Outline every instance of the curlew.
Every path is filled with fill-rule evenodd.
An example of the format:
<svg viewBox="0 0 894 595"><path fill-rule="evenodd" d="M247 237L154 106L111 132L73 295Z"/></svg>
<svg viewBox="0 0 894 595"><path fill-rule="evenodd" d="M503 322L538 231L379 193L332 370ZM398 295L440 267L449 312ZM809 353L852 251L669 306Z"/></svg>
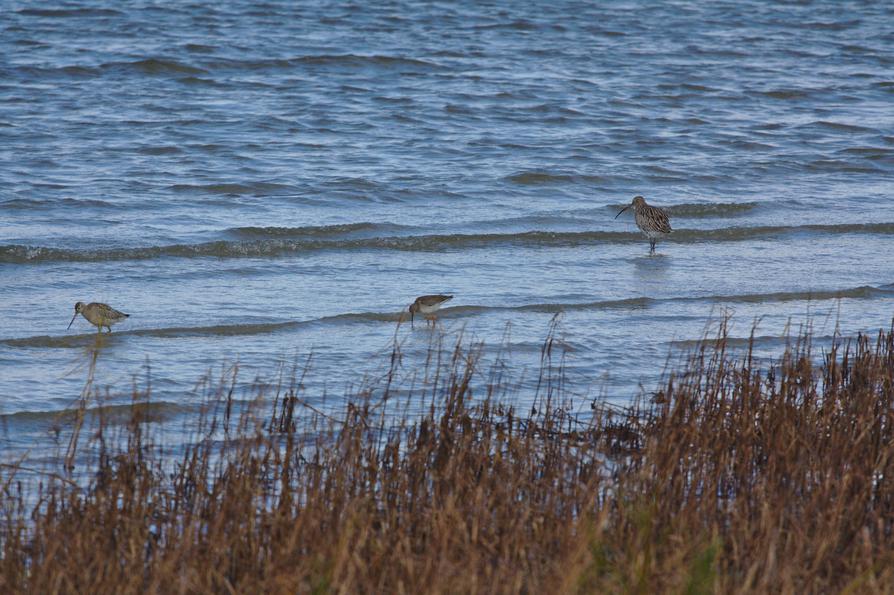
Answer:
<svg viewBox="0 0 894 595"><path fill-rule="evenodd" d="M615 220L622 213L633 206L635 217L635 222L638 228L648 237L650 244L650 255L655 254L655 249L657 240L670 234L672 230L667 212L659 207L648 205L642 196L636 196L629 205L625 207L616 215Z"/></svg>

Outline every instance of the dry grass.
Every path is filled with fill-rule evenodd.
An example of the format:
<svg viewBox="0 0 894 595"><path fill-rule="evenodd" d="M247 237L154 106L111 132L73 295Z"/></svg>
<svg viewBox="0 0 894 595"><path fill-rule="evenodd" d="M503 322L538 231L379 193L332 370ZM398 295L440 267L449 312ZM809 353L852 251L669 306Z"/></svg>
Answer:
<svg viewBox="0 0 894 595"><path fill-rule="evenodd" d="M747 353L728 354L724 334L695 353L682 371L670 375L658 397L621 413L597 406L591 418L579 419L558 408L558 378L545 376L538 410L520 414L491 396L470 394L476 351L454 350L449 374L418 390L433 399L428 414L396 421L381 414L381 399L357 398L338 419L310 409L294 390L236 415L226 392L201 421L201 435L173 464L151 442L139 410L114 440L101 424L89 441L100 450L81 485L45 474L38 497L21 491L17 469L1 469L2 505L0 588L3 592L164 593L324 593L857 592L894 592L894 333L839 342L818 358L801 336L774 364L759 364ZM549 338L543 354L548 361L553 343Z"/></svg>

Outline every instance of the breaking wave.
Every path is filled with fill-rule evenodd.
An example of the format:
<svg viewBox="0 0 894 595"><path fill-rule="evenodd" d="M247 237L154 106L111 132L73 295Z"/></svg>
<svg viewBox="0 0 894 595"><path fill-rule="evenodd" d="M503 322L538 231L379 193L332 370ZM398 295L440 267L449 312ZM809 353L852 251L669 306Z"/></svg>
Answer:
<svg viewBox="0 0 894 595"><path fill-rule="evenodd" d="M642 234L632 231L590 231L570 232L534 231L510 233L460 234L441 234L327 239L326 236L360 230L367 224L356 224L362 227L330 228L237 228L235 233L260 236L257 240L222 240L193 244L178 244L159 246L88 249L68 249L39 246L13 245L0 245L0 263L85 262L103 261L142 260L166 257L193 258L197 257L240 258L271 257L320 250L397 250L422 252L490 247L502 245L556 247L641 242ZM773 226L735 227L703 230L683 229L674 231L666 240L675 243L730 242L770 238L802 233L841 234L894 234L894 223L874 223L870 224L817 224L797 226Z"/></svg>
<svg viewBox="0 0 894 595"><path fill-rule="evenodd" d="M445 317L460 317L502 311L554 313L565 311L627 309L642 309L668 303L759 303L801 301L822 301L840 299L868 299L894 296L894 284L879 287L865 286L836 290L802 291L658 298L640 297L572 303L541 303L506 306L463 305L441 308L439 315ZM390 312L371 312L347 313L301 321L294 320L264 323L224 324L195 327L169 327L165 328L125 330L102 336L104 340L116 340L121 337L139 337L174 338L204 336L237 336L267 334L319 324L344 323L386 323L407 322L403 305ZM0 344L23 348L71 348L87 346L96 341L97 332L66 336L38 336L0 340Z"/></svg>

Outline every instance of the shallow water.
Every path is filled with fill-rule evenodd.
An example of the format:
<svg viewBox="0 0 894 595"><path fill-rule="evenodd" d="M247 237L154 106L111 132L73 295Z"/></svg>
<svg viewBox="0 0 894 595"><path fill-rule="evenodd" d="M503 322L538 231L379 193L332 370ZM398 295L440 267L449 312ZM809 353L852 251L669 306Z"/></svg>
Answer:
<svg viewBox="0 0 894 595"><path fill-rule="evenodd" d="M746 338L756 320L759 348L778 353L786 326L810 319L820 337L887 327L894 312L894 175L894 6L875 2L684 3L493 2L347 4L225 1L211 5L93 1L49 9L19 4L0 19L0 251L0 296L6 315L0 328L0 394L7 445L32 445L48 435L45 425L80 395L94 338L82 318L66 331L75 301L103 301L133 315L103 342L95 379L112 406L129 403L134 376L142 387L150 365L153 398L170 417L189 410L202 396L194 388L204 373L238 361L242 382L275 381L279 370L314 354L305 394L337 407L346 389L384 369L396 332L410 378L432 337L423 325L396 328L399 314L417 294L453 293L440 321L449 343L459 335L489 344L488 358L507 342L520 402L530 400L543 340L557 312L570 394L583 402L596 396L622 403L654 387L673 351L701 337L718 316L733 315L733 335ZM629 213L613 217L636 193L669 210L675 231L652 258Z"/></svg>

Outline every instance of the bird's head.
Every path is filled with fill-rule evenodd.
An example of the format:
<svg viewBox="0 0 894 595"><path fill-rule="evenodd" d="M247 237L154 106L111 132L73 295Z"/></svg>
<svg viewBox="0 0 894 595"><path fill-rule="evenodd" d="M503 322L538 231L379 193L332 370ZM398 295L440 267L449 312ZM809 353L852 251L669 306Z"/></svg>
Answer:
<svg viewBox="0 0 894 595"><path fill-rule="evenodd" d="M634 197L631 203L625 207L616 215L615 220L622 213L631 207L633 207L635 211L645 205L645 200L642 196L638 196Z"/></svg>
<svg viewBox="0 0 894 595"><path fill-rule="evenodd" d="M77 302L74 306L74 314L68 326L70 328L78 314L82 312L85 306L83 302Z"/></svg>

